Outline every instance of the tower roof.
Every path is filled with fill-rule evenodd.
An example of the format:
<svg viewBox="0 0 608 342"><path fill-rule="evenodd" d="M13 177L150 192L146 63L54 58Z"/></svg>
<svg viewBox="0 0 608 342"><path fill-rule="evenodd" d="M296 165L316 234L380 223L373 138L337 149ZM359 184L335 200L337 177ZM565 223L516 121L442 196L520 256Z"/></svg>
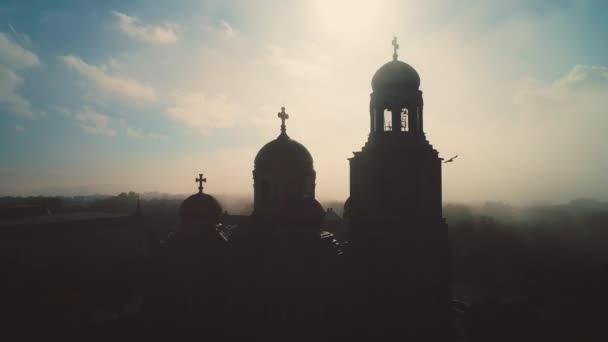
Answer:
<svg viewBox="0 0 608 342"><path fill-rule="evenodd" d="M313 159L311 155L304 145L286 136L281 136L276 139L268 143L262 147L256 156L255 163L256 168L265 165L278 163L288 165L312 166L313 162Z"/></svg>
<svg viewBox="0 0 608 342"><path fill-rule="evenodd" d="M292 139L286 134L285 121L288 117L284 110L283 106L281 111L278 116L282 119L281 133L275 140L271 141L262 147L256 156L254 161L256 169L260 167L276 167L280 165L287 167L291 166L296 167L308 166L312 167L313 159L311 155L304 145Z"/></svg>
<svg viewBox="0 0 608 342"><path fill-rule="evenodd" d="M220 220L222 209L218 201L212 196L203 192L203 188L202 183L207 181L206 180L201 173L195 180L199 184L198 193L188 197L182 203L180 207L179 212L182 222L187 225L197 225L208 226L217 224Z"/></svg>
<svg viewBox="0 0 608 342"><path fill-rule="evenodd" d="M398 60L394 60L385 64L377 70L372 79L371 85L373 90L376 91L386 90L398 88L410 90L418 90L420 86L420 76L413 67L406 63Z"/></svg>
<svg viewBox="0 0 608 342"><path fill-rule="evenodd" d="M377 70L372 79L372 88L374 91L383 90L399 89L412 90L418 90L420 85L420 77L414 68L405 62L399 61L397 51L399 47L397 43L397 37L394 37L392 44L394 48L393 56L393 60L385 64Z"/></svg>

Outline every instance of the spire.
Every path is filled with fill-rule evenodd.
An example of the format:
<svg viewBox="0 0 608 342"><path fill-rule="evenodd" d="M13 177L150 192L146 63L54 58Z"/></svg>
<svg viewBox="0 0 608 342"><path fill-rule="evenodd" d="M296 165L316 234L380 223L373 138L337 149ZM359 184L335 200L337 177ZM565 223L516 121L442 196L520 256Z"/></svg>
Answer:
<svg viewBox="0 0 608 342"><path fill-rule="evenodd" d="M289 116L285 111L285 106L281 107L281 112L278 113L278 117L280 118L282 123L281 126L281 132L280 137L287 137L286 130L285 120L289 118Z"/></svg>
<svg viewBox="0 0 608 342"><path fill-rule="evenodd" d="M206 178L203 178L203 174L199 174L199 177L195 179L195 182L199 183L199 188L198 186L199 194L202 194L203 190L203 182L206 182Z"/></svg>
<svg viewBox="0 0 608 342"><path fill-rule="evenodd" d="M399 49L399 44L397 42L397 38L395 35L392 41L392 44L394 48L393 59L395 62L398 58L397 50Z"/></svg>

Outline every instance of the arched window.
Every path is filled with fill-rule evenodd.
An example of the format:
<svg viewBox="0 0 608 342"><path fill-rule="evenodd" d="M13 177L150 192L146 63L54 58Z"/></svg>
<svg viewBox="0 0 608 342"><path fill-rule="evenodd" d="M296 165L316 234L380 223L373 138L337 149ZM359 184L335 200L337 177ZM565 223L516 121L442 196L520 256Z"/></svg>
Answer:
<svg viewBox="0 0 608 342"><path fill-rule="evenodd" d="M400 131L409 131L408 119L409 117L407 108L403 108L401 111L401 127Z"/></svg>
<svg viewBox="0 0 608 342"><path fill-rule="evenodd" d="M387 110L385 110L384 113L384 126L383 131L391 131L393 130L392 113L391 111Z"/></svg>

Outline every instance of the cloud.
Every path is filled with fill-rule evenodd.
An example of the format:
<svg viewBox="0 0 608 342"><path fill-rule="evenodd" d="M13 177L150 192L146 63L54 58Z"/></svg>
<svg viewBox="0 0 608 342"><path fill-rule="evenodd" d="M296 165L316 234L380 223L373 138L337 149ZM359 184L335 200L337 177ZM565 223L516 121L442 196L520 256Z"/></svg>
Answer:
<svg viewBox="0 0 608 342"><path fill-rule="evenodd" d="M8 25L11 31L17 39L17 40L22 42L26 45L31 45L32 43L31 39L27 34L23 33L17 32L13 26L9 23Z"/></svg>
<svg viewBox="0 0 608 342"><path fill-rule="evenodd" d="M116 136L116 130L112 127L111 123L111 119L107 116L96 112L88 107L85 106L84 108L78 111L74 112L68 112L70 117L77 122L84 132L95 135L112 136Z"/></svg>
<svg viewBox="0 0 608 342"><path fill-rule="evenodd" d="M118 19L118 26L121 31L131 38L150 43L161 44L168 44L176 42L178 39L179 28L176 24L167 23L160 25L149 25L141 24L139 18L115 11L112 11L113 15Z"/></svg>
<svg viewBox="0 0 608 342"><path fill-rule="evenodd" d="M228 40L233 39L236 35L236 33L231 25L227 22L223 20L220 20L218 24L215 26L208 26L208 30L224 40Z"/></svg>
<svg viewBox="0 0 608 342"><path fill-rule="evenodd" d="M206 97L205 95L194 92L178 92L173 95L174 104L167 109L168 116L183 125L196 130L203 134L209 134L209 129L232 127L235 123L235 118L239 112L236 105L228 101L226 97L222 95L218 95L213 97Z"/></svg>
<svg viewBox="0 0 608 342"><path fill-rule="evenodd" d="M15 70L34 67L40 65L37 55L30 51L25 49L10 39L9 36L2 32L0 32L0 63Z"/></svg>
<svg viewBox="0 0 608 342"><path fill-rule="evenodd" d="M513 132L513 141L509 149L513 159L526 167L525 173L526 179L521 183L529 184L525 191L535 191L542 195L565 200L582 196L594 196L601 199L606 196L605 190L597 184L608 184L608 160L602 157L608 154L608 147L605 142L605 129L608 125L608 117L605 110L608 106L608 68L603 66L577 65L562 76L551 82L545 82L532 79L526 80L522 89L515 97L515 118L518 125Z"/></svg>
<svg viewBox="0 0 608 342"><path fill-rule="evenodd" d="M4 33L0 31L0 106L9 112L26 117L33 117L30 102L19 94L18 90L24 82L24 79L17 73L23 69L35 67L40 65L37 55L19 45L13 41Z"/></svg>
<svg viewBox="0 0 608 342"><path fill-rule="evenodd" d="M565 76L555 81L553 85L556 87L564 87L570 89L578 89L587 90L591 87L608 87L608 67L601 66L577 65Z"/></svg>
<svg viewBox="0 0 608 342"><path fill-rule="evenodd" d="M130 138L141 140L145 139L162 140L167 140L168 136L163 134L159 134L150 132L146 132L146 131L140 128L135 128L130 126L126 126L126 132L127 136L132 137Z"/></svg>
<svg viewBox="0 0 608 342"><path fill-rule="evenodd" d="M307 49L299 50L297 51L309 51L309 53L303 55L300 53L296 54L295 52L290 53L288 49L272 44L268 44L266 47L270 64L276 67L290 77L303 80L318 81L328 75L327 70L323 67L323 63L320 59L320 52L317 56L312 56L312 51L317 52L319 49L313 45L308 45Z"/></svg>
<svg viewBox="0 0 608 342"><path fill-rule="evenodd" d="M127 102L133 102L136 104L155 102L157 98L155 90L151 87L131 78L125 76L109 73L106 68L88 64L78 57L71 55L67 55L61 57L65 65L69 68L75 71L92 84L96 89L99 96L117 99Z"/></svg>
<svg viewBox="0 0 608 342"><path fill-rule="evenodd" d="M603 119L604 108L608 105L608 67L602 66L576 65L564 75L551 82L545 82L532 79L524 80L521 89L514 97L514 101L522 115L529 115L533 117L543 116L549 116L554 119L572 115L569 119L590 117L597 115L597 119ZM573 119L570 124L575 125L576 123Z"/></svg>
<svg viewBox="0 0 608 342"><path fill-rule="evenodd" d="M75 110L58 106L51 108L56 112L61 114L74 122L85 132L90 134L106 136L116 136L123 133L130 138L138 140L148 139L157 140L167 140L168 136L165 134L150 132L140 128L134 127L128 123L124 118L116 118L100 113L88 106Z"/></svg>
<svg viewBox="0 0 608 342"><path fill-rule="evenodd" d="M23 79L15 72L5 66L0 64L0 106L11 112L20 116L28 117L32 117L33 115L31 108L30 102L18 94L17 90L23 83Z"/></svg>
<svg viewBox="0 0 608 342"><path fill-rule="evenodd" d="M140 139L144 139L146 136L145 132L141 129L137 128L127 127L127 135L133 138Z"/></svg>

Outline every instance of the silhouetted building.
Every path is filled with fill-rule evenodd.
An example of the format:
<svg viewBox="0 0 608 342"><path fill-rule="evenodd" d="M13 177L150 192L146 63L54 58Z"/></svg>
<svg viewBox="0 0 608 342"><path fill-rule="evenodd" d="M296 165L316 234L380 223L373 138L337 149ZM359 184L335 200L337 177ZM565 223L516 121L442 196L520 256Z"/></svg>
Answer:
<svg viewBox="0 0 608 342"><path fill-rule="evenodd" d="M109 236L97 249L79 250L80 255L107 249L107 253L126 243L136 251L139 243L147 239L146 262L139 271L146 277L135 282L140 288L123 296L127 298L143 296L142 312L128 324L118 316L114 332L103 335L104 340L122 336L121 332L138 332L132 336L173 338L182 336L227 339L241 337L257 340L345 340L356 339L383 340L447 341L450 334L450 271L447 226L442 216L441 159L426 139L423 128L423 106L419 75L411 66L397 59L396 39L394 59L380 68L373 77L370 105L370 134L366 145L350 159L350 196L345 204L343 221L333 210L325 210L315 198L316 176L311 155L305 146L287 136L285 121L289 117L283 106L277 116L281 119L280 135L262 147L255 158L253 174L254 190L254 209L251 216L228 215L213 195L203 193L203 174L196 178L199 191L184 200L179 208L180 224L166 237L158 238L149 231L127 229L120 218L106 218L113 226L85 235L89 240L77 241L67 237L83 234L66 222L61 224L66 236L52 238L68 241L75 248L88 248L93 238ZM138 203L133 221L138 226L146 220ZM22 209L27 214L40 211ZM51 220L46 216L32 220Z"/></svg>
<svg viewBox="0 0 608 342"><path fill-rule="evenodd" d="M225 318L224 311L228 309L227 297L229 293L228 288L228 273L230 269L227 258L228 254L228 245L217 229L222 213L222 209L218 201L212 196L203 192L203 184L206 180L201 173L196 180L199 184L199 192L185 199L179 209L181 223L176 231L171 234L162 248L151 259L151 284L147 293L146 312L147 318L162 323L155 331L175 337L185 335L201 336L204 331L209 337L217 334L221 329L222 323Z"/></svg>
<svg viewBox="0 0 608 342"><path fill-rule="evenodd" d="M373 77L370 104L370 133L366 145L350 159L350 196L344 208L350 225L351 245L357 266L360 270L360 283L364 305L363 316L368 318L374 334L382 333L388 336L414 337L418 340L440 340L448 334L451 295L450 286L449 248L447 226L442 216L441 159L425 137L423 126L423 101L419 75L411 66L397 59L397 45L394 39L395 52L392 60L381 67Z"/></svg>
<svg viewBox="0 0 608 342"><path fill-rule="evenodd" d="M285 121L289 117L283 106L278 114L282 121L280 136L262 147L255 158L255 168L253 172L254 186L254 216L263 220L274 220L279 216L281 208L286 201L307 198L315 199L315 181L316 175L313 165L313 158L304 146L287 135Z"/></svg>
<svg viewBox="0 0 608 342"><path fill-rule="evenodd" d="M216 284L214 293L225 300L215 301L214 312L242 328L237 334L244 337L300 339L363 337L371 338L396 337L430 341L447 341L450 331L450 277L447 227L442 216L441 181L441 159L426 139L423 130L422 95L419 76L410 65L397 60L395 40L395 59L381 67L373 77L370 107L370 132L367 144L350 159L351 175L350 197L345 205L346 224L331 210L325 211L315 198L315 173L312 156L305 147L287 135L285 121L289 117L283 106L278 116L282 121L280 135L260 149L256 157L253 173L254 187L254 211L250 217L223 214L220 206L212 196L202 193L202 174L198 179L200 192L185 200L180 209L183 231L176 232L169 243L166 260L180 254L180 261L168 268L184 272L187 276L173 276L169 279L182 279L180 294L196 293L205 287L205 280L195 282L185 278L203 276ZM189 313L200 303L211 293L203 290L198 300L190 300ZM342 239L351 237L350 247L324 228L338 231ZM204 264L200 260L216 260ZM180 246L171 251L172 244ZM199 260L198 264L187 260Z"/></svg>

